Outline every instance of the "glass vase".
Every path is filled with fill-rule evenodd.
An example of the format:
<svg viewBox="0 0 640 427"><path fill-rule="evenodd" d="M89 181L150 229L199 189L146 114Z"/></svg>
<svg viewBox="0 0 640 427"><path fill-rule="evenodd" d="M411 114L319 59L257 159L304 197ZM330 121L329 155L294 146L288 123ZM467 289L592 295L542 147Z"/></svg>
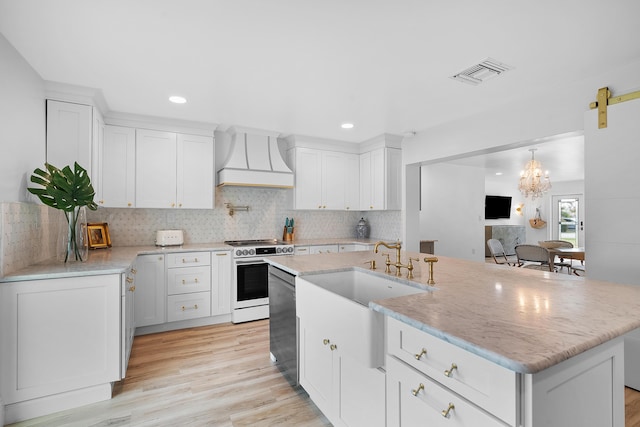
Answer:
<svg viewBox="0 0 640 427"><path fill-rule="evenodd" d="M87 260L88 256L88 239L86 229L87 220L86 219L86 207L75 207L72 212L63 212L63 218L60 223L60 227L58 235L57 254L57 260L65 262L82 262Z"/></svg>

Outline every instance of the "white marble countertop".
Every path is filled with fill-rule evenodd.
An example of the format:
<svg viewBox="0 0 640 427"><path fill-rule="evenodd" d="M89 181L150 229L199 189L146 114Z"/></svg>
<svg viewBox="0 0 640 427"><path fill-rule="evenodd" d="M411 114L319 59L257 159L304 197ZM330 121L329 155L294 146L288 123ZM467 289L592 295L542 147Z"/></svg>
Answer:
<svg viewBox="0 0 640 427"><path fill-rule="evenodd" d="M113 274L122 273L130 266L138 255L143 254L170 253L196 251L232 250L232 247L223 243L208 243L206 244L187 244L179 246L168 246L164 247L154 246L113 247L111 248L90 250L88 259L84 262L64 262L53 259L32 265L1 277L0 282L12 282L30 280L36 280L93 275Z"/></svg>
<svg viewBox="0 0 640 427"><path fill-rule="evenodd" d="M318 238L314 239L298 239L291 242L296 246L303 246L310 245L308 246L319 245L330 245L337 244L335 245L346 244L361 244L372 245L376 243L380 239L374 239L368 238L364 239L350 238ZM389 240L384 240L387 242L392 242Z"/></svg>
<svg viewBox="0 0 640 427"><path fill-rule="evenodd" d="M408 324L514 371L522 373L536 373L594 347L640 327L640 286L620 285L569 275L468 261L438 256L439 261L434 266L435 291L426 293L371 302L370 308ZM384 276L384 257L369 251L333 254L271 257L270 262L292 273L301 275L349 269L354 267L366 269L365 261L376 258L378 267L376 272ZM427 283L428 265L423 261L425 254L402 252L402 259L405 263L408 255L421 260L416 266L413 281L423 285ZM393 273L389 277L396 279Z"/></svg>

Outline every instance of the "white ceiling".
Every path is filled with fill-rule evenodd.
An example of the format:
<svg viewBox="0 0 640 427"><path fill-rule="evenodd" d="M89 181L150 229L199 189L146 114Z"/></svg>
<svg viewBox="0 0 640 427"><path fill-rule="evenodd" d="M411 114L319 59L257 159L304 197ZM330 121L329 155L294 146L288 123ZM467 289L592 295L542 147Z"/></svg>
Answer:
<svg viewBox="0 0 640 427"><path fill-rule="evenodd" d="M531 157L530 149L535 149L535 159L540 162L544 170L549 170L551 182L584 180L584 136L577 134L571 134L546 139L527 146L498 151L490 153L474 154L461 158L448 161L447 163L465 166L483 168L486 180L509 180L516 184L522 170ZM501 174L498 178L497 173Z"/></svg>
<svg viewBox="0 0 640 427"><path fill-rule="evenodd" d="M100 89L111 111L255 128L359 143L383 133L405 134L490 109L546 91L553 91L569 81L603 73L611 64L624 65L640 58L639 0L549 0L527 1L501 0L321 0L0 0L0 31L45 80ZM512 66L512 70L477 87L455 81L450 76L489 57ZM184 95L189 101L186 105L169 104L167 97L174 94ZM347 132L338 126L347 120L356 126Z"/></svg>

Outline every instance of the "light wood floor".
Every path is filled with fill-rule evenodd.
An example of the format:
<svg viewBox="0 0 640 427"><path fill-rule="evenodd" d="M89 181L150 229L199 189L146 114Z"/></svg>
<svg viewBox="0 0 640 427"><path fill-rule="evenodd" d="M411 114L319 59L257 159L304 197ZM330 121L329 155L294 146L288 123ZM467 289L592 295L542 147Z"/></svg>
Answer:
<svg viewBox="0 0 640 427"><path fill-rule="evenodd" d="M18 423L12 426L75 426L79 427L136 426L293 426L311 427L331 425L310 400L304 391L292 389L269 359L268 320L235 325L229 324L217 325L136 337L126 379L115 386L113 399L79 408ZM640 392L627 388L625 392L626 414L626 427L640 427Z"/></svg>
<svg viewBox="0 0 640 427"><path fill-rule="evenodd" d="M116 385L113 399L16 424L13 426L75 426L79 427L98 426L301 426L318 427L331 425L310 400L302 389L294 390L270 361L269 352L269 320L264 320L235 325L223 324L135 337L126 379Z"/></svg>

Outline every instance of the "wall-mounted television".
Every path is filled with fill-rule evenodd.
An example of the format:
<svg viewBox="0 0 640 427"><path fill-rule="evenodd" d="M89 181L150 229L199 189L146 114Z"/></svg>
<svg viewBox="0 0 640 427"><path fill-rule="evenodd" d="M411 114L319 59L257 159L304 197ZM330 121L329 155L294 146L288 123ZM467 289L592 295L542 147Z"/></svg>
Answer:
<svg viewBox="0 0 640 427"><path fill-rule="evenodd" d="M498 196L486 195L485 200L485 219L497 219L510 218L512 197L508 196Z"/></svg>

